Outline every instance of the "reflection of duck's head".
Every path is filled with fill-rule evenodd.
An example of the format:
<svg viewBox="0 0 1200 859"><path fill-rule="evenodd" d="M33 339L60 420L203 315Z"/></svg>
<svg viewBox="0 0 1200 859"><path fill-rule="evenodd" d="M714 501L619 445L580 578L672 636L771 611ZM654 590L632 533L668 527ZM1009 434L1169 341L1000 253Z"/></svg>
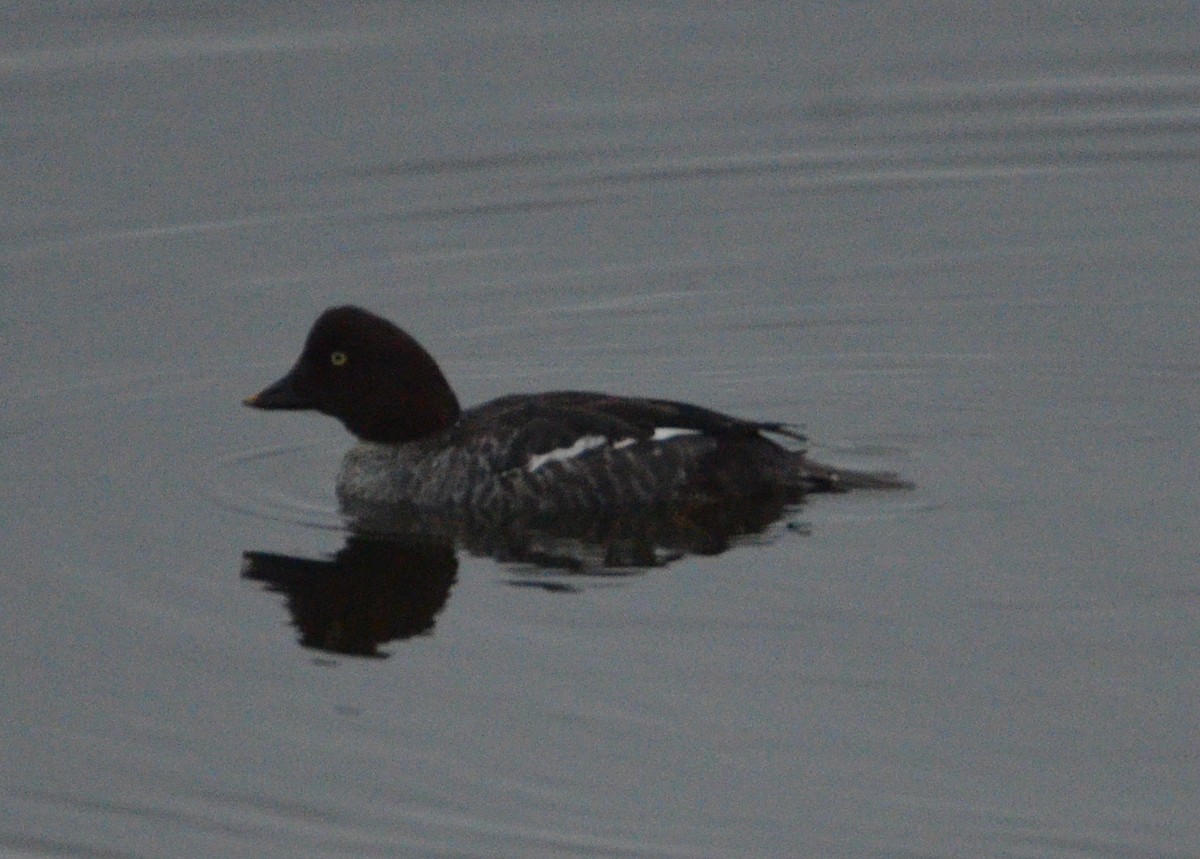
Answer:
<svg viewBox="0 0 1200 859"><path fill-rule="evenodd" d="M382 656L378 648L386 642L431 633L438 613L444 608L457 573L457 560L452 546L447 541L379 539L353 535L339 552L330 560L307 559L262 552L245 552L242 573L248 579L264 582L269 589L285 594L302 646L347 655Z"/></svg>
<svg viewBox="0 0 1200 859"><path fill-rule="evenodd" d="M862 474L815 464L797 447L804 437L785 424L745 420L686 403L581 392L512 395L461 412L456 396L434 359L409 335L388 321L356 307L337 307L322 313L311 330L299 359L289 373L245 403L262 409L312 409L339 418L363 443L347 453L338 482L339 497L355 504L402 505L428 513L525 521L547 517L629 514L651 507L750 503L767 500L797 501L807 493L859 487L892 488L906 485L889 475Z"/></svg>

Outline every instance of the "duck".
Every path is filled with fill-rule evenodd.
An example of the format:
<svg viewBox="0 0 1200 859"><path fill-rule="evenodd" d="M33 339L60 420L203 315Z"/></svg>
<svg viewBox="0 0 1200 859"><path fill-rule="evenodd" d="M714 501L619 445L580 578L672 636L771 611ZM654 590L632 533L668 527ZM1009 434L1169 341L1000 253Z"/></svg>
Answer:
<svg viewBox="0 0 1200 859"><path fill-rule="evenodd" d="M573 390L512 394L464 409L437 361L413 336L385 318L360 307L349 305L327 308L312 325L297 361L282 378L242 402L260 410L309 410L337 418L358 441L343 457L335 489L343 507L405 510L426 516L529 522L542 518L583 517L762 502L798 503L810 494L862 489L901 489L911 485L890 472L862 472L821 464L808 458L805 435L792 424L740 418L701 406L676 401Z"/></svg>

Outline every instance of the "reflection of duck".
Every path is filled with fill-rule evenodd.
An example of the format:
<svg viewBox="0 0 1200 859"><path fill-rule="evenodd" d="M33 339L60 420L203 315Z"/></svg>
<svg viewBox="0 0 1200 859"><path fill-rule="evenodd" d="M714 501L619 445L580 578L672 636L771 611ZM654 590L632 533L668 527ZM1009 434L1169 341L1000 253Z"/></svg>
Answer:
<svg viewBox="0 0 1200 859"><path fill-rule="evenodd" d="M787 449L769 435L803 442L801 435L784 424L748 421L684 403L576 392L507 396L464 411L436 362L413 338L388 321L356 307L328 309L314 324L297 364L282 379L245 402L262 409L313 409L338 418L361 440L344 458L337 489L344 507L405 508L419 515L503 523L506 530L576 517L637 515L652 509L704 521L693 512L728 505L763 504L771 507L797 501L808 493L857 488L897 488L907 485L889 474L867 474L816 464L801 450Z"/></svg>
<svg viewBox="0 0 1200 859"><path fill-rule="evenodd" d="M538 517L536 522L517 519L510 522L498 522L467 516L452 519L421 514L409 507L343 503L342 509L355 533L402 539L439 535L458 544L471 553L527 568L538 568L566 575L576 574L609 576L664 566L687 555L717 555L740 541L762 533L788 509L780 499L762 499L738 504L652 505L631 513L605 513L589 516L567 515Z"/></svg>
<svg viewBox="0 0 1200 859"><path fill-rule="evenodd" d="M358 515L346 509L355 530L334 558L323 560L252 551L243 554L242 576L284 595L302 646L335 654L386 657L379 647L389 642L432 634L437 617L447 604L458 569L454 540L471 553L515 565L510 584L561 593L576 592L587 578L629 576L648 568L664 566L689 554L720 554L738 539L760 533L779 517L783 503L769 503L649 510L635 516L567 517L530 526L501 526L418 516L410 509L367 507Z"/></svg>
<svg viewBox="0 0 1200 859"><path fill-rule="evenodd" d="M245 552L242 571L244 578L264 582L270 590L284 593L303 646L334 653L381 657L379 647L387 642L431 633L437 614L444 608L457 573L457 557L449 542L425 539L402 541L351 536L344 547L330 560L314 560L260 552Z"/></svg>

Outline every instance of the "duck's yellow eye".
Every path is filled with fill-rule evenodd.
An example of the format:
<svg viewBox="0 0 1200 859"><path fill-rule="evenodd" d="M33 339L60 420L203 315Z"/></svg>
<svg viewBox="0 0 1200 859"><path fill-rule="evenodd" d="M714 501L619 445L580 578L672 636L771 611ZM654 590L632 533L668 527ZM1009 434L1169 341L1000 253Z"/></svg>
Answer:
<svg viewBox="0 0 1200 859"><path fill-rule="evenodd" d="M335 367L342 367L347 363L348 358L345 352L339 351L335 351L331 353L330 358L331 364Z"/></svg>

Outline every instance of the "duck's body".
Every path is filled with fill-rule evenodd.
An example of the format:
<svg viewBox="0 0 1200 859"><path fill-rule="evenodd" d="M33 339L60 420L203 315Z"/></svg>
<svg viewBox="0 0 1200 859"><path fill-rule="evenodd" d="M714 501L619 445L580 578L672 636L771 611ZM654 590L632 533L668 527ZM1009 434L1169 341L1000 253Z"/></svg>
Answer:
<svg viewBox="0 0 1200 859"><path fill-rule="evenodd" d="M715 412L666 401L619 398L583 391L506 396L466 411L449 429L428 438L401 444L360 443L346 455L338 481L338 494L346 502L404 504L449 514L464 510L497 518L622 511L663 504L694 504L778 495L797 498L806 493L844 488L837 472L810 463L801 452L788 450L762 434L772 432L798 437L783 426L740 421Z"/></svg>
<svg viewBox="0 0 1200 859"><path fill-rule="evenodd" d="M802 450L788 449L769 435L803 443L803 436L786 425L743 420L697 406L668 401L572 392L510 395L464 411L432 357L407 334L384 319L352 306L327 310L314 325L299 361L286 377L245 402L265 409L314 409L339 418L362 442L346 454L338 480L338 495L345 506L398 506L437 516L519 520L634 512L640 509L718 504L767 499L794 501L808 493L861 487L894 488L906 485L892 476L843 471L811 462Z"/></svg>

